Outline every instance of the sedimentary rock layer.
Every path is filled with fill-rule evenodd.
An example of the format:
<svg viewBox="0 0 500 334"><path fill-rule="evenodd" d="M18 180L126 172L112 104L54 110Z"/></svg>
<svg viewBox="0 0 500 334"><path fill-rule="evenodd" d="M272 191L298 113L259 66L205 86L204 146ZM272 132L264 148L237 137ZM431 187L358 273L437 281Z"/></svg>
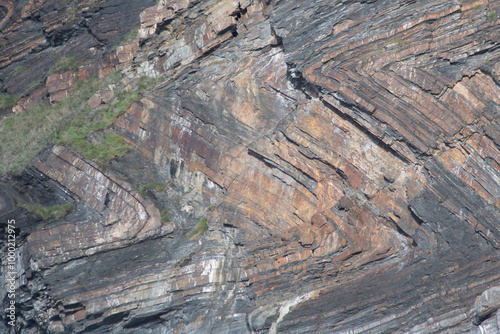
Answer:
<svg viewBox="0 0 500 334"><path fill-rule="evenodd" d="M104 169L69 148L49 146L22 176L5 178L0 189L4 218L17 217L25 234L19 254L19 303L24 305L17 328L20 332L131 333L495 333L499 331L500 241L500 51L498 47L500 2L496 1L267 1L159 1L141 12L138 38L101 57L93 71L102 75L120 67L130 85L142 75L158 78L158 83L145 97L133 104L111 127L133 147L132 152ZM78 202L73 213L38 230L15 201L43 201L42 188L50 189L46 202ZM52 101L70 93L75 74L55 73L45 85ZM37 60L37 55L2 54L4 72L13 69L7 59ZM92 8L95 18L105 15L107 6ZM97 95L87 103L99 107ZM133 5L117 1L117 8ZM90 22L89 30L101 25Z"/></svg>

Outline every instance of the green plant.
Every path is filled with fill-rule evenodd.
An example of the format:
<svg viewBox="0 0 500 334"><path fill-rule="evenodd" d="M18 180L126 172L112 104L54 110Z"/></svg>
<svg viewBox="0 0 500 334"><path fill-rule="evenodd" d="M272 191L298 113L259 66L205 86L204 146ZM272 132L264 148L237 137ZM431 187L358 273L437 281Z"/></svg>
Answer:
<svg viewBox="0 0 500 334"><path fill-rule="evenodd" d="M137 37L140 26L139 26L134 29L122 39L122 41L117 45L115 46L121 46L125 45L136 38Z"/></svg>
<svg viewBox="0 0 500 334"><path fill-rule="evenodd" d="M73 208L76 203L68 203L60 205L49 206L45 206L40 204L20 204L20 206L24 208L29 212L34 215L39 216L44 220L48 220L50 218L57 220L62 218L68 214Z"/></svg>
<svg viewBox="0 0 500 334"><path fill-rule="evenodd" d="M171 217L167 215L165 210L162 210L161 213L161 222L164 223L169 222L171 219Z"/></svg>
<svg viewBox="0 0 500 334"><path fill-rule="evenodd" d="M33 81L28 85L28 86L25 91L25 93L30 91L37 87L42 81L42 79L37 79Z"/></svg>
<svg viewBox="0 0 500 334"><path fill-rule="evenodd" d="M118 102L115 104L114 109L117 113L117 117L123 115L129 108L132 104L132 103L137 101L140 100L140 92L139 92L135 90L134 90L127 91L122 91L122 92L118 94Z"/></svg>
<svg viewBox="0 0 500 334"><path fill-rule="evenodd" d="M152 188L158 192L160 192L164 190L167 185L168 184L162 183L149 183L148 186L148 188Z"/></svg>
<svg viewBox="0 0 500 334"><path fill-rule="evenodd" d="M396 39L394 40L388 41L384 43L384 46L389 46L387 45L395 44L402 47L406 47L408 42L402 39Z"/></svg>
<svg viewBox="0 0 500 334"><path fill-rule="evenodd" d="M30 110L10 116L0 125L0 144L2 155L0 159L0 175L7 173L20 173L31 161L49 142L56 143L62 143L73 140L80 141L95 131L101 130L111 125L118 116L113 109L102 111L96 115L85 102L97 91L113 82L117 82L122 75L118 72L109 75L101 80L94 78L84 83L70 96L61 102L47 106L38 104ZM0 95L0 105L10 106L17 103L17 99L5 95Z"/></svg>
<svg viewBox="0 0 500 334"><path fill-rule="evenodd" d="M101 79L96 77L84 82L77 79L75 92L61 102L46 106L38 105L28 111L16 114L6 118L0 126L0 174L21 172L48 143L53 143L65 145L72 147L87 158L95 161L104 168L115 158L125 155L131 148L122 137L106 129L114 123L119 116L125 113L134 102L140 100L142 91L134 90L125 91L123 88L115 97L116 103L112 103L105 108L93 110L86 103L96 92L113 83L118 87L122 76L121 72L117 71ZM76 69L76 61L74 57L61 57L49 72L49 74L64 70ZM19 99L5 94L0 94L0 107L5 108L15 105ZM153 81L157 83L158 79L144 80L146 89ZM94 134L95 140L91 142L87 139ZM35 86L40 82L36 81Z"/></svg>
<svg viewBox="0 0 500 334"><path fill-rule="evenodd" d="M152 89L162 78L161 76L154 78L152 78L144 75L140 77L138 87L140 91L148 91Z"/></svg>
<svg viewBox="0 0 500 334"><path fill-rule="evenodd" d="M489 11L487 15L490 20L495 20L497 16L496 12L491 11L490 13Z"/></svg>
<svg viewBox="0 0 500 334"><path fill-rule="evenodd" d="M49 76L55 73L69 71L75 71L77 67L76 65L76 61L75 57L71 56L66 56L68 57L61 57L49 71L48 70L47 76Z"/></svg>
<svg viewBox="0 0 500 334"><path fill-rule="evenodd" d="M193 231L188 235L189 238L193 238L201 235L205 233L208 229L208 223L207 218L202 218L195 227Z"/></svg>
<svg viewBox="0 0 500 334"><path fill-rule="evenodd" d="M141 195L146 195L149 190L155 190L156 192L160 192L164 191L165 188L170 185L172 180L168 181L170 182L164 183L149 183L147 184L143 182L138 182L137 185L138 186L140 190L139 191Z"/></svg>
<svg viewBox="0 0 500 334"><path fill-rule="evenodd" d="M478 10L483 7L483 4L478 4L473 7L475 8L473 9Z"/></svg>
<svg viewBox="0 0 500 334"><path fill-rule="evenodd" d="M25 71L27 69L24 66L20 65L15 68L15 73L18 74L19 74Z"/></svg>
<svg viewBox="0 0 500 334"><path fill-rule="evenodd" d="M76 7L71 6L67 8L67 13L69 17L69 19L74 19L78 13L78 8Z"/></svg>
<svg viewBox="0 0 500 334"><path fill-rule="evenodd" d="M399 45L403 47L406 47L407 46L407 42L401 39L397 39L392 42L397 43L395 44Z"/></svg>
<svg viewBox="0 0 500 334"><path fill-rule="evenodd" d="M111 161L118 157L123 157L132 147L126 143L124 139L119 135L113 132L109 132L105 134L104 139L97 143L91 143L82 136L76 136L72 141L68 143L87 158L92 160L99 164L101 167L106 168Z"/></svg>
<svg viewBox="0 0 500 334"><path fill-rule="evenodd" d="M0 109L9 108L14 107L12 106L16 105L19 100L19 98L18 97L14 97L10 95L6 94L0 94Z"/></svg>

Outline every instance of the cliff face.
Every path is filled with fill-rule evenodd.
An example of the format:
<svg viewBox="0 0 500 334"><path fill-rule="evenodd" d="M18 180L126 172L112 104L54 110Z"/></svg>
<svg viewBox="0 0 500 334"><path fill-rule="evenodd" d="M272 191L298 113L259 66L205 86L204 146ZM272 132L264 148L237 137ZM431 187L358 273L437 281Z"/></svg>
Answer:
<svg viewBox="0 0 500 334"><path fill-rule="evenodd" d="M13 109L28 116L34 103L57 103L78 90L77 81L121 69L121 84L110 85L84 102L97 110L114 98L106 95L118 90L139 90L146 77L154 78L154 83L106 131L120 134L132 149L105 168L71 146L48 144L21 174L4 176L0 190L1 220L16 219L18 243L16 266L17 333L498 333L500 329L500 147L500 1L273 1L205 1L143 2L117 1L2 1L0 63L3 92L23 95ZM29 213L21 203L63 204L75 203L64 218L41 219ZM60 57L74 56L80 66L75 70L60 69L45 75ZM139 24L137 36L115 45ZM3 313L3 331L14 331ZM12 107L3 109L3 117L10 117ZM31 79L41 80L25 91ZM6 308L9 300L4 292L1 297ZM101 140L90 134L88 142Z"/></svg>

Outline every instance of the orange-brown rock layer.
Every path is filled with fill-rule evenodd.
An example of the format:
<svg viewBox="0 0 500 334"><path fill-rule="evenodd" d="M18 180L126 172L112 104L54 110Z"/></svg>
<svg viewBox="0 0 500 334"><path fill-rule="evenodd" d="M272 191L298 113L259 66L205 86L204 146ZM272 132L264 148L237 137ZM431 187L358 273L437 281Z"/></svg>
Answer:
<svg viewBox="0 0 500 334"><path fill-rule="evenodd" d="M119 118L111 128L135 148L130 155L113 162L106 171L65 147L48 147L24 174L4 181L0 194L6 214L18 217L27 231L20 253L18 285L27 306L17 327L21 331L60 333L348 333L497 333L500 305L496 286L500 286L500 67L498 47L500 1L293 1L279 2L160 1L141 12L140 42L122 46L97 66L100 74L124 67L128 79L144 75L161 78L154 89ZM79 202L71 214L36 231L27 221L26 211L14 205L14 199L42 201L41 188L49 189L46 202ZM54 101L71 92L74 73L66 72L49 77L45 87ZM101 102L98 94L85 103L97 108Z"/></svg>

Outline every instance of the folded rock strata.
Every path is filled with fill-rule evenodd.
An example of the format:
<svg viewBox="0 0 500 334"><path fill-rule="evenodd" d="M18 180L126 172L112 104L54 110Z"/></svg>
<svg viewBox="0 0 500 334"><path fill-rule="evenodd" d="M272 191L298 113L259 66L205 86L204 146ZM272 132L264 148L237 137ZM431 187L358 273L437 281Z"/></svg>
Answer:
<svg viewBox="0 0 500 334"><path fill-rule="evenodd" d="M112 51L93 52L68 19L42 10L57 4L47 0L28 5L33 16L37 7L49 32L67 29L60 43L67 50L82 50L81 56L100 60L89 72L103 75L119 67L130 81L144 75L161 79L157 85L119 118L111 128L133 147L132 152L104 169L69 148L49 146L22 175L3 178L0 195L3 218L21 221L22 245L18 251L19 333L496 333L500 330L498 294L500 283L500 98L499 1L246 1L161 1L142 5L116 0L116 7L79 3L82 17L92 12L87 28L102 45L111 45L128 30L121 23L115 36L110 33L112 22L140 22L137 39ZM38 230L15 200L34 200L47 202L78 202L73 213ZM6 48L0 57L1 73L11 73L15 59L36 65L43 52L56 52L57 43L36 54L42 36L32 35L12 51ZM7 4L2 29L13 40L38 21L29 20L25 9ZM47 78L45 86L52 102L71 93L75 74L62 72ZM134 189L139 182L166 185L166 189ZM2 87L16 92L16 83L4 82ZM204 222L208 224L206 233L199 232Z"/></svg>

